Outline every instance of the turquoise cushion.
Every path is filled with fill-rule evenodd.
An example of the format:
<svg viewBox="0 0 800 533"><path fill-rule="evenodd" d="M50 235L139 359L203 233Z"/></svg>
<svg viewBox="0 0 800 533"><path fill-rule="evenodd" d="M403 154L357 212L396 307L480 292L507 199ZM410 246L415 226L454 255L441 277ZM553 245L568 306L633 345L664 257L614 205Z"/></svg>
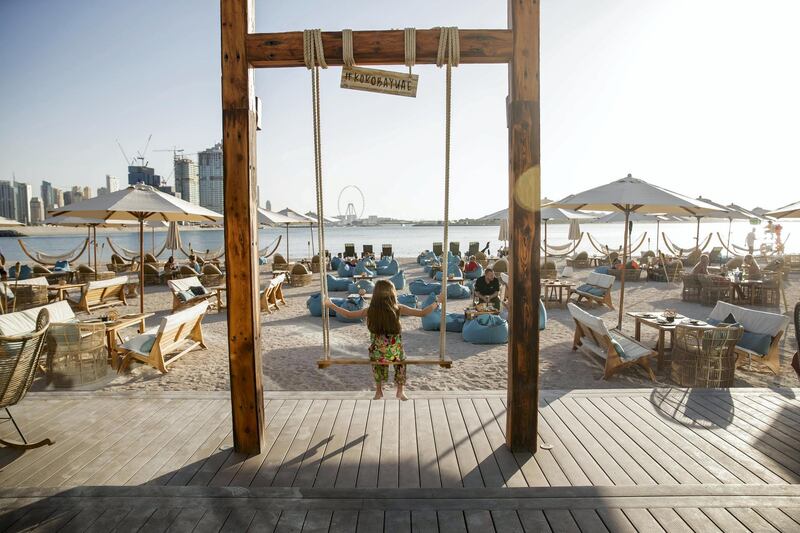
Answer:
<svg viewBox="0 0 800 533"><path fill-rule="evenodd" d="M149 338L140 344L139 349L142 353L149 353L152 349L154 345L156 339L156 335L149 335Z"/></svg>
<svg viewBox="0 0 800 533"><path fill-rule="evenodd" d="M192 291L188 290L184 290L186 291L181 291L176 294L177 297L180 302L185 303L194 298L196 296L195 295Z"/></svg>
<svg viewBox="0 0 800 533"><path fill-rule="evenodd" d="M321 293L312 293L307 300L306 305L311 315L317 317L321 317L322 313L321 298ZM340 307L346 300L345 298L331 298L331 301ZM329 309L329 316L335 316L336 314L333 309Z"/></svg>
<svg viewBox="0 0 800 533"><path fill-rule="evenodd" d="M606 290L602 288L598 287L592 287L585 292L587 292L595 296L601 297L605 295L606 294Z"/></svg>
<svg viewBox="0 0 800 533"><path fill-rule="evenodd" d="M339 265L343 262L343 260L337 256L338 257L332 257L330 263L331 264L331 268L335 270L338 270Z"/></svg>
<svg viewBox="0 0 800 533"><path fill-rule="evenodd" d="M625 359L626 359L626 356L623 348L620 343L616 340L612 338L611 339L611 343L617 354L620 358Z"/></svg>
<svg viewBox="0 0 800 533"><path fill-rule="evenodd" d="M402 305L412 308L417 308L417 297L412 294L400 294L397 298L398 303Z"/></svg>
<svg viewBox="0 0 800 533"><path fill-rule="evenodd" d="M423 269L426 274L430 274L431 270L432 269L430 264L425 264L425 265Z"/></svg>
<svg viewBox="0 0 800 533"><path fill-rule="evenodd" d="M585 292L589 292L590 289L594 287L593 286L588 284L585 284L578 286L576 290L578 291Z"/></svg>
<svg viewBox="0 0 800 533"><path fill-rule="evenodd" d="M422 326L425 331L440 331L441 311L437 309L422 318ZM446 317L446 331L453 332L461 332L464 326L465 321L463 313L448 313Z"/></svg>
<svg viewBox="0 0 800 533"><path fill-rule="evenodd" d="M385 267L389 265L391 263L392 259L393 258L386 256L382 256L376 263L376 268L380 269L381 267Z"/></svg>
<svg viewBox="0 0 800 533"><path fill-rule="evenodd" d="M377 271L378 275L391 276L397 274L399 271L399 264L396 260L392 259L385 264L377 266Z"/></svg>
<svg viewBox="0 0 800 533"><path fill-rule="evenodd" d="M437 294L441 291L441 283L428 283L422 279L417 279L409 283L409 290L412 294L416 295L420 295Z"/></svg>
<svg viewBox="0 0 800 533"><path fill-rule="evenodd" d="M424 308L430 305L436 301L436 294L430 293L425 299L425 300L421 303L420 308Z"/></svg>
<svg viewBox="0 0 800 533"><path fill-rule="evenodd" d="M354 311L359 310L364 308L365 302L364 298L358 297L353 298L349 298L343 301L339 306L350 311ZM359 318L350 319L343 316L338 313L335 318L339 321L343 322L352 323L356 323L362 320Z"/></svg>
<svg viewBox="0 0 800 533"><path fill-rule="evenodd" d="M375 276L376 272L372 270L369 269L364 263L360 262L355 268L355 274L367 274L371 276Z"/></svg>
<svg viewBox="0 0 800 533"><path fill-rule="evenodd" d="M466 322L463 328L462 335L464 341L476 344L504 344L508 342L509 331L507 322L499 316L485 314L479 316L473 320Z"/></svg>
<svg viewBox="0 0 800 533"><path fill-rule="evenodd" d="M54 266L54 270L59 271L68 271L69 269L69 262L65 260L61 260L63 261L57 261Z"/></svg>
<svg viewBox="0 0 800 533"><path fill-rule="evenodd" d="M470 289L466 287L456 283L450 283L447 287L447 299L466 299L470 298L471 294Z"/></svg>
<svg viewBox="0 0 800 533"><path fill-rule="evenodd" d="M347 291L349 286L351 282L349 278L342 278L336 277L331 274L327 274L326 279L327 287L328 291L338 292L339 291Z"/></svg>
<svg viewBox="0 0 800 533"><path fill-rule="evenodd" d="M404 289L405 285L404 271L399 271L394 275L387 279L395 286L396 290L400 290Z"/></svg>
<svg viewBox="0 0 800 533"><path fill-rule="evenodd" d="M771 336L767 334L762 334L745 331L736 345L766 357L767 353L768 354L772 340Z"/></svg>
<svg viewBox="0 0 800 533"><path fill-rule="evenodd" d="M354 273L354 269L347 264L346 262L342 261L337 268L337 272L339 277L353 277Z"/></svg>
<svg viewBox="0 0 800 533"><path fill-rule="evenodd" d="M357 293L363 289L367 294L372 294L375 286L373 282L369 280L360 280L356 283L350 283L348 286L348 293Z"/></svg>

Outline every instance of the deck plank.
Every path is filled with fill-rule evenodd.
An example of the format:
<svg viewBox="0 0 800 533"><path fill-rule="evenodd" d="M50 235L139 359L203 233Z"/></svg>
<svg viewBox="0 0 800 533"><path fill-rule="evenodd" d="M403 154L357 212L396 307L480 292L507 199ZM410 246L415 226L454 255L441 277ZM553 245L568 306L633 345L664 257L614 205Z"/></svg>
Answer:
<svg viewBox="0 0 800 533"><path fill-rule="evenodd" d="M329 510L309 510L305 518L305 521L302 529L303 533L328 533L332 519L333 511Z"/></svg>
<svg viewBox="0 0 800 533"><path fill-rule="evenodd" d="M504 434L497 423L486 400L482 398L471 399L467 398L459 400L470 431L478 431L478 427L484 431L493 456L496 460L506 485L510 487L523 487L529 484L522 472L521 467L514 455L506 446ZM532 454L527 454L526 460L534 461ZM540 484L546 486L546 481ZM532 479L531 484L536 484Z"/></svg>
<svg viewBox="0 0 800 533"><path fill-rule="evenodd" d="M779 531L800 531L800 525L779 509L771 508L762 508L756 507L754 510L773 527Z"/></svg>
<svg viewBox="0 0 800 533"><path fill-rule="evenodd" d="M438 533L439 529L436 511L430 510L412 510L411 514L412 524L412 531L415 533Z"/></svg>
<svg viewBox="0 0 800 533"><path fill-rule="evenodd" d="M442 487L462 487L463 474L460 470L457 456L450 429L445 412L444 406L441 399L432 399L427 402L429 404L436 450L441 478L442 483Z"/></svg>
<svg viewBox="0 0 800 533"><path fill-rule="evenodd" d="M461 510L449 510L445 511L437 511L438 518L439 532L442 533L467 533L467 528L464 517L464 512Z"/></svg>
<svg viewBox="0 0 800 533"><path fill-rule="evenodd" d="M441 477L433 430L433 422L431 416L429 403L427 399L415 400L415 412L417 440L417 447L419 458L420 486L424 488L437 488L442 486Z"/></svg>
<svg viewBox="0 0 800 533"><path fill-rule="evenodd" d="M411 512L408 510L386 510L384 518L384 531L388 533L411 533Z"/></svg>
<svg viewBox="0 0 800 533"><path fill-rule="evenodd" d="M664 530L670 532L692 533L692 530L674 509L668 508L651 508L650 513Z"/></svg>
<svg viewBox="0 0 800 533"><path fill-rule="evenodd" d="M464 514L467 530L469 532L484 532L491 533L499 530L495 527L495 523L492 518L492 513L487 510L465 510ZM500 529L501 532L505 530Z"/></svg>
<svg viewBox="0 0 800 533"><path fill-rule="evenodd" d="M230 410L227 410L224 417L216 424L210 432L203 432L199 437L206 436L194 452L184 463L181 467L174 471L171 475L166 474L156 483L174 486L187 485L191 483L193 478L204 468L211 458L215 457L219 451L220 446L225 442L229 435L231 430L231 415Z"/></svg>
<svg viewBox="0 0 800 533"><path fill-rule="evenodd" d="M519 509L517 513L525 533L551 533L552 530L543 511L538 509Z"/></svg>
<svg viewBox="0 0 800 533"><path fill-rule="evenodd" d="M281 431L255 475L251 484L253 486L270 486L274 478L284 461L291 445L312 405L312 400L300 400L292 412L289 419L283 427Z"/></svg>
<svg viewBox="0 0 800 533"><path fill-rule="evenodd" d="M686 522L693 531L698 532L709 533L722 532L722 530L699 509L695 508L682 508L675 508L676 513Z"/></svg>
<svg viewBox="0 0 800 533"><path fill-rule="evenodd" d="M353 413L347 433L347 444L338 466L338 470L335 480L335 487L340 488L347 488L356 487L367 424L371 402L367 400L357 400L355 404Z"/></svg>
<svg viewBox="0 0 800 533"><path fill-rule="evenodd" d="M299 427L287 450L285 457L270 483L271 486L286 487L293 486L296 474L308 452L312 439L315 434L323 413L329 403L339 405L337 400L318 399L313 401L309 410Z"/></svg>
<svg viewBox="0 0 800 533"><path fill-rule="evenodd" d="M299 487L310 487L314 486L319 469L329 444L333 438L332 434L335 421L338 416L342 404L342 400L328 400L323 411L305 454L300 465L292 485Z"/></svg>
<svg viewBox="0 0 800 533"><path fill-rule="evenodd" d="M490 512L494 526L494 528L499 532L506 533L524 533L524 530L516 511L514 510L499 510Z"/></svg>
<svg viewBox="0 0 800 533"><path fill-rule="evenodd" d="M329 488L334 487L342 459L347 449L352 443L348 442L348 436L355 407L356 400L342 400L331 431L331 437L327 444L314 480L314 487Z"/></svg>
<svg viewBox="0 0 800 533"><path fill-rule="evenodd" d="M352 510L336 510L333 514L329 531L332 533L355 533L357 528L358 520L358 511Z"/></svg>
<svg viewBox="0 0 800 533"><path fill-rule="evenodd" d="M445 405L450 409L457 410L463 423L463 430L467 438L471 441L473 450L482 479L482 486L493 487L502 487L507 484L502 473L493 449L475 411L472 401L468 399L446 400Z"/></svg>
<svg viewBox="0 0 800 533"><path fill-rule="evenodd" d="M400 419L400 400L384 400L384 408L377 487L382 488L399 488L400 450Z"/></svg>
<svg viewBox="0 0 800 533"><path fill-rule="evenodd" d="M710 396L708 402L714 405L723 406L727 409L733 408L736 417L746 421L764 432L768 431L771 437L795 448L800 447L800 430L786 423L783 418L770 412L765 412L762 407L751 402L749 398L739 396L735 398L731 397L722 397Z"/></svg>
<svg viewBox="0 0 800 533"><path fill-rule="evenodd" d="M571 511L572 516L582 533L608 533L608 529L601 518L594 509L576 509Z"/></svg>
<svg viewBox="0 0 800 533"><path fill-rule="evenodd" d="M735 517L749 530L763 532L776 531L776 529L772 526L761 516L752 509L734 507L726 509Z"/></svg>
<svg viewBox="0 0 800 533"><path fill-rule="evenodd" d="M742 533L749 532L749 530L731 514L725 508L702 508L701 511L720 529L726 533Z"/></svg>
<svg viewBox="0 0 800 533"><path fill-rule="evenodd" d="M610 531L620 533L637 533L636 529L621 509L617 508L602 507L596 510L602 520L606 528Z"/></svg>
<svg viewBox="0 0 800 533"><path fill-rule="evenodd" d="M250 486L277 439L298 403L298 399L289 399L287 400L272 400L265 406L265 416L270 422L265 423L266 433L261 452L245 459L240 469L236 473L229 484L239 486Z"/></svg>
<svg viewBox="0 0 800 533"><path fill-rule="evenodd" d="M443 399L442 404L444 411L444 415L450 428L451 437L453 441L462 481L463 487L485 487L483 473L479 466L471 436L467 430L460 408L456 399ZM496 477L496 483L502 483L499 471L493 458L489 454L486 468L494 467L493 473Z"/></svg>
<svg viewBox="0 0 800 533"><path fill-rule="evenodd" d="M383 417L385 405L385 401L372 401L370 403L365 435L358 471L356 486L372 488L377 487L380 459Z"/></svg>
<svg viewBox="0 0 800 533"><path fill-rule="evenodd" d="M400 403L399 422L399 471L398 484L400 488L417 488L421 486L420 481L420 460L417 446L418 438L416 430L416 401L405 401Z"/></svg>

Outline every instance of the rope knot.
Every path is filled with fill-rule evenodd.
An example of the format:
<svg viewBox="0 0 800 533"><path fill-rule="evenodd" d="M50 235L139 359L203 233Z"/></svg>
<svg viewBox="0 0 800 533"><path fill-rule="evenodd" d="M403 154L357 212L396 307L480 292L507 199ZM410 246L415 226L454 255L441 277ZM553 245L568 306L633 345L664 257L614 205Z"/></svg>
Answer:
<svg viewBox="0 0 800 533"><path fill-rule="evenodd" d="M305 66L309 69L319 66L326 69L328 66L325 59L320 29L309 29L303 31L303 44L304 60Z"/></svg>
<svg viewBox="0 0 800 533"><path fill-rule="evenodd" d="M458 29L457 27L441 27L438 47L436 64L439 68L446 64L449 66L458 66L460 61L460 43Z"/></svg>

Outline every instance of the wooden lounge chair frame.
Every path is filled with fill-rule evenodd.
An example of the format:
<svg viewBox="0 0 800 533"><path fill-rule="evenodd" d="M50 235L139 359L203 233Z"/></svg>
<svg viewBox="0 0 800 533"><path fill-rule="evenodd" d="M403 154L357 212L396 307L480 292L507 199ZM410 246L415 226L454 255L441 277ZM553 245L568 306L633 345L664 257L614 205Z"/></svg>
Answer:
<svg viewBox="0 0 800 533"><path fill-rule="evenodd" d="M611 310L615 310L611 297L613 284L608 288L593 284L587 281L587 284L591 285L594 287L600 288L605 290L604 296L599 296L578 290L578 286L570 289L567 300L569 301L570 297L574 294L577 294L576 303L578 303L585 298L590 301L596 302L602 305L607 305Z"/></svg>
<svg viewBox="0 0 800 533"><path fill-rule="evenodd" d="M200 281L198 276L194 276L170 280L167 283L172 293L173 300L172 305L172 311L175 312L181 309L192 306L201 302L217 297L217 291L206 288L207 293L200 295L196 295L191 299L184 302L178 298L177 293L189 289L190 286L203 286Z"/></svg>
<svg viewBox="0 0 800 533"><path fill-rule="evenodd" d="M362 257L370 257L374 256L373 245L369 244L364 244L366 245L362 245Z"/></svg>
<svg viewBox="0 0 800 533"><path fill-rule="evenodd" d="M443 254L443 243L441 242L435 242L433 243L432 244L432 249L433 253L437 256L442 256Z"/></svg>
<svg viewBox="0 0 800 533"><path fill-rule="evenodd" d="M127 305L125 294L125 289L128 282L128 277L117 277L111 279L117 282L110 285L107 280L90 281L81 289L81 297L79 301L70 300L71 305L80 310L90 313L99 309L120 305Z"/></svg>
<svg viewBox="0 0 800 533"><path fill-rule="evenodd" d="M353 243L346 243L345 242L344 247L343 257L347 258L350 257L356 257L355 244Z"/></svg>
<svg viewBox="0 0 800 533"><path fill-rule="evenodd" d="M278 301L286 305L287 303L284 298L282 290L282 286L286 279L286 274L282 274L271 279L261 294L260 301L260 310L269 314L274 310L279 310Z"/></svg>
<svg viewBox="0 0 800 533"><path fill-rule="evenodd" d="M468 245L468 250L467 255L469 256L473 256L477 254L480 250L480 243L477 241L471 241Z"/></svg>
<svg viewBox="0 0 800 533"><path fill-rule="evenodd" d="M656 355L655 351L645 346L638 341L620 332L619 335L641 347L649 350L652 354L630 361L623 361L613 344L610 335L593 328L588 324L579 320L573 316L575 330L572 351L580 350L586 354L593 357L599 356L591 350L584 347L583 338L589 338L605 352L605 358L603 379L608 379L618 372L626 368L634 366L641 366L647 373L652 381L655 381L655 376L649 364L649 358Z"/></svg>
<svg viewBox="0 0 800 533"><path fill-rule="evenodd" d="M461 255L460 246L460 242L456 241L451 241L449 244L449 248L450 252L454 255L459 256Z"/></svg>
<svg viewBox="0 0 800 533"><path fill-rule="evenodd" d="M203 336L202 321L209 307L209 303L204 301L192 307L175 314L163 318L161 323L157 330L156 337L149 354L144 354L124 348L124 344L118 348L119 352L124 358L119 368L118 373L125 371L134 359L149 365L164 373L168 372L167 367L186 354L198 347L206 349ZM176 353L169 358L165 356Z"/></svg>

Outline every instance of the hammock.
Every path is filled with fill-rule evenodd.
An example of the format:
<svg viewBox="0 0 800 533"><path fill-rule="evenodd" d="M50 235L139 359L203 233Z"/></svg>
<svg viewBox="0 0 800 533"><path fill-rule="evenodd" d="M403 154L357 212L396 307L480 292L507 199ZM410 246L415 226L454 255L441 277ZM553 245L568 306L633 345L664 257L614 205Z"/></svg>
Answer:
<svg viewBox="0 0 800 533"><path fill-rule="evenodd" d="M557 253L568 249L573 246L574 242L568 242L568 243L561 245L554 245L547 243L546 248L547 246L548 252L552 249L553 250Z"/></svg>
<svg viewBox="0 0 800 533"><path fill-rule="evenodd" d="M90 238L86 238L82 244L80 244L70 251L59 255L51 255L36 251L31 252L26 247L22 239L17 239L22 250L30 259L39 264L45 266L51 266L60 261L67 261L71 263L77 260L84 252L89 243Z"/></svg>
<svg viewBox="0 0 800 533"><path fill-rule="evenodd" d="M258 250L258 256L266 259L273 255L277 250L282 238L282 235L278 235L278 237L272 241L273 242L269 244L264 248ZM272 247L272 251L269 251L271 247ZM272 246L274 242L274 248Z"/></svg>
<svg viewBox="0 0 800 533"><path fill-rule="evenodd" d="M108 243L112 251L117 255L128 261L136 261L139 257L139 252L127 249L119 245L115 245L110 237L106 237ZM159 257L166 249L166 238L162 247L157 253L153 254L155 257Z"/></svg>
<svg viewBox="0 0 800 533"><path fill-rule="evenodd" d="M705 250L709 244L712 237L711 232L703 242L701 246L694 246L686 248L679 247L670 241L667 236L665 232L662 232L663 241L670 252L674 255L679 257L683 257L685 253L689 252L690 253L698 248L701 252Z"/></svg>
<svg viewBox="0 0 800 533"><path fill-rule="evenodd" d="M191 248L191 242L188 253L181 245L180 249L188 258L191 254L201 259L205 262L219 260L225 253L225 249L224 245L219 249L214 252L201 252L197 251Z"/></svg>
<svg viewBox="0 0 800 533"><path fill-rule="evenodd" d="M615 249L610 249L607 245L599 244L593 239L588 232L587 236L592 246L600 253L608 255L612 252L622 253L622 245ZM648 232L644 232L636 241L631 240L630 247L630 254L632 254L638 250L644 243ZM636 242L636 244L632 243Z"/></svg>
<svg viewBox="0 0 800 533"><path fill-rule="evenodd" d="M560 252L550 252L551 245L547 245L547 256L560 258L569 256L574 253L583 238L584 234L582 231L581 236L578 240L573 243L568 243L565 245L561 245L554 248Z"/></svg>

